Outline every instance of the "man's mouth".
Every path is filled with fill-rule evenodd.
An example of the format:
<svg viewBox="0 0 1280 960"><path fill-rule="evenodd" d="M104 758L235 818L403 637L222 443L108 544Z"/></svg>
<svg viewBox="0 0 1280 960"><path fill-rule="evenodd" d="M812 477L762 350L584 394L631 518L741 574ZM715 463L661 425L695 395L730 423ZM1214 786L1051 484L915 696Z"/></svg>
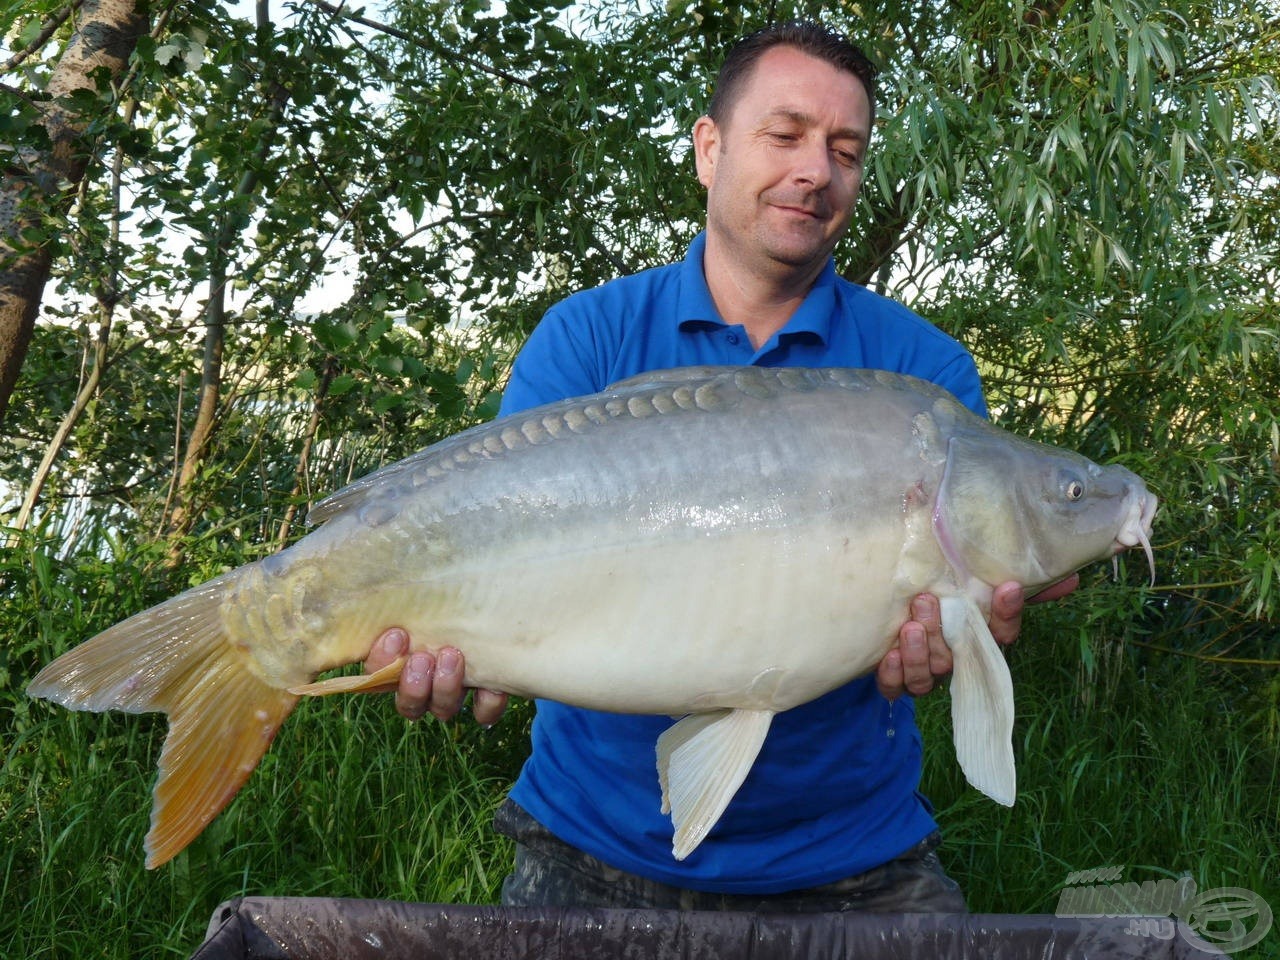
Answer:
<svg viewBox="0 0 1280 960"><path fill-rule="evenodd" d="M772 206L785 212L803 216L818 220L825 220L830 218L830 212L826 204L820 202L798 202L766 198L767 202Z"/></svg>

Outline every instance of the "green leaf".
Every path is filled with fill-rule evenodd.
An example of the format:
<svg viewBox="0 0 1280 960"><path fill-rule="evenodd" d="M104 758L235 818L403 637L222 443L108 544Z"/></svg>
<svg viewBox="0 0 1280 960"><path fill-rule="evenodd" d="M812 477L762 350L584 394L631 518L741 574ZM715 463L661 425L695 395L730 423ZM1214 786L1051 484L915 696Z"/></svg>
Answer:
<svg viewBox="0 0 1280 960"><path fill-rule="evenodd" d="M356 383L356 379L353 374L346 373L337 375L330 384L329 395L335 397L343 396L352 390Z"/></svg>
<svg viewBox="0 0 1280 960"><path fill-rule="evenodd" d="M375 413L383 415L405 404L405 396L398 394L388 394L380 397L375 401L374 406Z"/></svg>
<svg viewBox="0 0 1280 960"><path fill-rule="evenodd" d="M404 368L403 360L398 356L384 356L379 356L374 359L374 368L383 375L389 377L395 377L401 374Z"/></svg>

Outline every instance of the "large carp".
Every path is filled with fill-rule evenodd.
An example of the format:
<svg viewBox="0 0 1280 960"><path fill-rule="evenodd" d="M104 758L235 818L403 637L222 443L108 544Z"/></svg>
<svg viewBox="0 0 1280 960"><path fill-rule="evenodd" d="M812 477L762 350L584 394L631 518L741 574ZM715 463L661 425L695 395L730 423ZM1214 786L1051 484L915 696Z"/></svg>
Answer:
<svg viewBox="0 0 1280 960"><path fill-rule="evenodd" d="M1013 695L1007 666L985 623L994 584L1016 579L1031 592L1137 543L1146 549L1156 501L1136 474L1008 434L984 422L934 385L903 375L854 369L685 368L632 378L596 395L554 403L464 431L358 481L314 507L318 529L275 556L240 567L108 629L48 665L28 692L78 710L165 711L169 718L146 845L149 868L164 863L185 847L237 793L301 695L374 688L397 676L404 659L375 674L314 681L321 672L362 660L383 627L403 625L419 650L455 644L465 655L467 684L608 711L683 716L656 743L658 775L675 830L673 854L682 859L708 834L749 771L775 715L873 670L896 639L913 595L926 590L941 598L943 634L953 653L952 708L956 754L968 781L1002 804L1014 802Z"/></svg>

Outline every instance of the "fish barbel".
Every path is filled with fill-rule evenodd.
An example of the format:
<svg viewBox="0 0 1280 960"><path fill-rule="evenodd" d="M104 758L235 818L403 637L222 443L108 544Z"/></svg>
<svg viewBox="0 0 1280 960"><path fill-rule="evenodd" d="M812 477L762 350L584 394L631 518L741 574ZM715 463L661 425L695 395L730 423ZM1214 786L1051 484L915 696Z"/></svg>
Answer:
<svg viewBox="0 0 1280 960"><path fill-rule="evenodd" d="M775 715L872 671L894 643L914 595L928 591L940 597L943 634L953 653L952 712L957 759L970 782L1002 804L1014 802L1013 694L1007 666L986 624L993 586L1014 579L1032 592L1139 543L1152 564L1149 532L1157 501L1133 472L1010 435L977 417L935 385L899 374L843 369L709 367L647 373L595 394L540 407L469 429L376 472L317 504L310 516L320 526L289 548L193 588L98 634L42 669L27 692L77 710L164 711L169 716L146 844L148 868L173 858L219 813L248 778L300 696L380 688L397 677L405 658L374 674L315 680L322 672L363 660L382 629L402 625L417 649L460 648L468 684L606 711L682 716L655 744L664 808L673 817L675 857L685 858L710 831L749 771Z"/></svg>

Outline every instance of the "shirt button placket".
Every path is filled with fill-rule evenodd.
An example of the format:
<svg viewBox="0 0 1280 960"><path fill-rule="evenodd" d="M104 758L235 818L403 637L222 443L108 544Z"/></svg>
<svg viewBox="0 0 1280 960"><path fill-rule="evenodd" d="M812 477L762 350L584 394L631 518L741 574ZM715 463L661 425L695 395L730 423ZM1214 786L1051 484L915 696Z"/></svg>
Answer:
<svg viewBox="0 0 1280 960"><path fill-rule="evenodd" d="M724 340L727 346L726 357L730 362L738 363L747 362L744 358L749 356L750 352L743 346L747 342L743 334L735 330L730 330L724 334Z"/></svg>

